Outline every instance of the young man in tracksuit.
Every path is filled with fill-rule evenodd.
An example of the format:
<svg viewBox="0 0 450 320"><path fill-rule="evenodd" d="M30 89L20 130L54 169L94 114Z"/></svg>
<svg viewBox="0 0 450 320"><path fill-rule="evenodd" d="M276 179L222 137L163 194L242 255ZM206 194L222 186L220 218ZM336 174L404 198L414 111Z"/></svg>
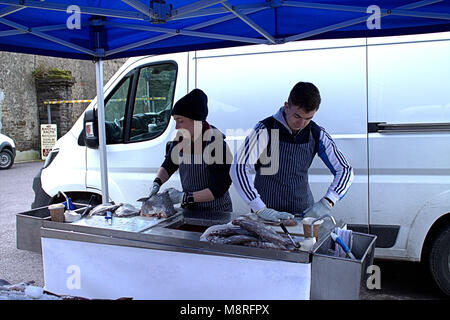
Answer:
<svg viewBox="0 0 450 320"><path fill-rule="evenodd" d="M293 214L300 214L316 217L329 213L336 202L344 196L353 180L353 170L328 133L312 120L319 107L321 100L319 91L312 83L300 82L292 88L287 102L274 115L259 121L236 154L230 169L231 178L239 194L257 215L266 220L278 222L282 219L293 218ZM319 201L315 202L308 183L308 170L316 153L334 175L334 179L324 196ZM249 173L252 169L256 172L254 182ZM269 164L277 170L266 170ZM274 161L278 161L274 167Z"/></svg>
<svg viewBox="0 0 450 320"><path fill-rule="evenodd" d="M167 181L178 169L182 187L182 191L169 187L169 196L174 204L181 203L182 207L195 211L213 211L232 212L232 203L228 190L231 184L229 173L232 155L225 141L225 136L216 128L206 121L208 111L206 94L201 89L195 89L176 102L172 110L172 115L176 123L176 128L179 134L166 155L164 161L158 171L149 196L156 194L160 189L161 185Z"/></svg>

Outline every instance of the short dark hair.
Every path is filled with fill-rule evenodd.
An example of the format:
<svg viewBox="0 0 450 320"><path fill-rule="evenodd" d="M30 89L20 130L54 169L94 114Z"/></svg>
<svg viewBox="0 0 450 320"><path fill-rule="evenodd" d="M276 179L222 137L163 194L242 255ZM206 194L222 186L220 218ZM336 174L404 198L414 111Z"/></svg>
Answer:
<svg viewBox="0 0 450 320"><path fill-rule="evenodd" d="M319 109L319 104L320 106L321 100L320 93L318 89L314 84L307 82L298 82L292 89L289 96L288 100L289 108L293 105L297 106L303 109L308 112L314 111Z"/></svg>

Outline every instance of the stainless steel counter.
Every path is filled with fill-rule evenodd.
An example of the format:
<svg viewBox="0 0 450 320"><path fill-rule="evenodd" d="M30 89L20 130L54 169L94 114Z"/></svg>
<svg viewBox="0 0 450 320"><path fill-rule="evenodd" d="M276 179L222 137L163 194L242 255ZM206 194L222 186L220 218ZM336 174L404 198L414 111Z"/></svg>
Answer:
<svg viewBox="0 0 450 320"><path fill-rule="evenodd" d="M230 213L218 212L195 212L179 209L177 213L169 218L161 219L142 217L114 218L111 226L107 224L103 217L95 217L85 218L74 223L61 223L49 221L44 221L41 230L41 237L97 243L144 248L183 252L192 252L213 255L244 257L252 259L264 259L306 263L311 261L311 252L297 251L286 251L256 248L237 245L216 244L200 241L200 235L209 226L228 223L244 213L234 212ZM324 230L319 233L318 243L329 233Z"/></svg>

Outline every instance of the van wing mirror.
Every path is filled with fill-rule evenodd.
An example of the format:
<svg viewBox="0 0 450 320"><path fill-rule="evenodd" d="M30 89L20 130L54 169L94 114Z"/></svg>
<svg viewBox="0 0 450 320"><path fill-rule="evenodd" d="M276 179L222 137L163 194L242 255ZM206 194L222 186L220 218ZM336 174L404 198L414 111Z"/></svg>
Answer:
<svg viewBox="0 0 450 320"><path fill-rule="evenodd" d="M98 121L96 109L90 109L92 110L87 110L84 115L84 135L85 143L87 147L93 149L97 149L99 145L98 130Z"/></svg>

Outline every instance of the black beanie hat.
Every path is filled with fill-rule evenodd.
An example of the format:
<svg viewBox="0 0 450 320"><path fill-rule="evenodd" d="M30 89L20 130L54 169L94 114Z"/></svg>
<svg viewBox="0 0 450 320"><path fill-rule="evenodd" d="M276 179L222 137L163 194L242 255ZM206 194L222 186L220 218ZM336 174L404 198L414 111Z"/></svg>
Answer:
<svg viewBox="0 0 450 320"><path fill-rule="evenodd" d="M171 115L177 115L184 116L191 119L196 120L205 121L208 115L207 98L206 94L202 90L198 89L194 89L189 93L176 102L172 110Z"/></svg>

